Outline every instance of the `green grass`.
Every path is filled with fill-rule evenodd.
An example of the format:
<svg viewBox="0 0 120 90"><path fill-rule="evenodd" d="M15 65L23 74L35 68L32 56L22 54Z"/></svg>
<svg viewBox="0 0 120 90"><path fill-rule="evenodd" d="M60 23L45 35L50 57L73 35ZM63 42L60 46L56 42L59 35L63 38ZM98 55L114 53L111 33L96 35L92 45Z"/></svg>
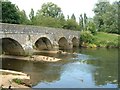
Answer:
<svg viewBox="0 0 120 90"><path fill-rule="evenodd" d="M110 34L102 32L98 32L96 36L95 34L95 37L97 40L104 41L104 40L113 42L117 40L118 40L118 36L120 36L120 35L116 34Z"/></svg>
<svg viewBox="0 0 120 90"><path fill-rule="evenodd" d="M105 33L103 32L99 32L94 36L96 40L95 39L95 43L97 46L104 47L118 47L119 46L118 43L118 37L120 37L120 35L116 34Z"/></svg>

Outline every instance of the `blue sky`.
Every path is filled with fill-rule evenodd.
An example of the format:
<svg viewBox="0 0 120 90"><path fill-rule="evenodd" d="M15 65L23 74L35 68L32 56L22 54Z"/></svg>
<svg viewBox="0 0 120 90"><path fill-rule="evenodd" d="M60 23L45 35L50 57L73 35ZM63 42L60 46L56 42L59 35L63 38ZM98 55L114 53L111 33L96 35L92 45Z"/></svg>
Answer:
<svg viewBox="0 0 120 90"><path fill-rule="evenodd" d="M48 2L52 2L58 5L62 10L66 18L68 14L69 16L70 14L70 16L74 13L77 19L78 19L79 15L85 13L86 13L88 17L92 17L94 16L94 12L92 11L95 5L98 1L99 0L10 0L11 2L17 5L20 9L21 11L23 8L26 12L28 16L31 9L32 7L34 10L36 14L37 10L41 9L42 4ZM117 0L109 0L111 3Z"/></svg>

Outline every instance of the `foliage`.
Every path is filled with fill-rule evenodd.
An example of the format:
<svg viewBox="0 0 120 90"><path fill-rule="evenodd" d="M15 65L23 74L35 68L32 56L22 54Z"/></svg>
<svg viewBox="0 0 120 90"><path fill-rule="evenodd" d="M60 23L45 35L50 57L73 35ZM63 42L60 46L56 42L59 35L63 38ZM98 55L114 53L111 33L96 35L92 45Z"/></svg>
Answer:
<svg viewBox="0 0 120 90"><path fill-rule="evenodd" d="M34 10L32 8L31 11L29 15L29 19L30 17L31 24L33 24L34 16L35 18L34 14Z"/></svg>
<svg viewBox="0 0 120 90"><path fill-rule="evenodd" d="M97 34L96 27L95 23L93 21L89 21L87 25L87 31L90 31L93 35Z"/></svg>
<svg viewBox="0 0 120 90"><path fill-rule="evenodd" d="M82 33L81 31L80 38L81 44L84 43L93 43L95 39L93 35L92 36L91 32L87 31L83 31Z"/></svg>
<svg viewBox="0 0 120 90"><path fill-rule="evenodd" d="M64 21L62 22L58 19L50 17L38 16L36 16L33 21L33 24L36 25L49 27L62 28L63 27Z"/></svg>
<svg viewBox="0 0 120 90"><path fill-rule="evenodd" d="M82 31L84 32L81 32L80 36L81 46L86 47L108 47L106 48L115 47L120 47L120 45L118 37L120 37L120 35L114 34L110 34L102 32L99 32L93 36L90 32L86 31Z"/></svg>
<svg viewBox="0 0 120 90"><path fill-rule="evenodd" d="M12 82L18 83L16 84L21 84L22 82L20 79L16 78L12 80L14 81Z"/></svg>
<svg viewBox="0 0 120 90"><path fill-rule="evenodd" d="M79 26L82 32L84 29L83 22L83 18L82 13L79 18Z"/></svg>
<svg viewBox="0 0 120 90"><path fill-rule="evenodd" d="M74 14L72 14L71 19L76 21L76 18Z"/></svg>
<svg viewBox="0 0 120 90"><path fill-rule="evenodd" d="M6 2L1 2L2 4L2 23L6 23L19 24L20 22L20 17L16 7L14 3L13 5L12 3L8 1Z"/></svg>
<svg viewBox="0 0 120 90"><path fill-rule="evenodd" d="M60 7L59 7L55 4L51 2L47 2L49 3L45 3L42 5L42 9L38 10L37 15L36 13L36 17L35 15L33 19L32 18L32 23L33 25L37 25L49 27L62 28L64 27L65 22L65 18L63 13L62 12ZM32 9L31 14L33 11Z"/></svg>
<svg viewBox="0 0 120 90"><path fill-rule="evenodd" d="M18 7L18 11L20 19L20 24L30 24L30 22L27 16L25 11L24 10L20 11Z"/></svg>
<svg viewBox="0 0 120 90"><path fill-rule="evenodd" d="M118 2L113 2L115 3L111 4L107 1L108 2L99 2L97 3L95 8L94 9L95 16L94 17L94 21L98 30L99 31L111 33L118 33Z"/></svg>
<svg viewBox="0 0 120 90"><path fill-rule="evenodd" d="M42 9L40 10L38 10L37 14L40 15L47 17L58 18L62 16L60 15L64 15L63 14L60 7L59 7L55 4L51 2L47 2L49 3L45 3L42 5Z"/></svg>
<svg viewBox="0 0 120 90"><path fill-rule="evenodd" d="M78 24L75 20L72 19L68 19L65 23L63 27L65 29L78 30L79 29Z"/></svg>
<svg viewBox="0 0 120 90"><path fill-rule="evenodd" d="M115 34L110 34L102 32L97 33L94 37L96 38L96 39L94 43L99 47L120 47L119 42L118 44L118 39L119 35Z"/></svg>
<svg viewBox="0 0 120 90"><path fill-rule="evenodd" d="M82 30L82 31L86 31L87 29L88 19L86 14L85 12L83 16L82 13L79 18L79 25Z"/></svg>
<svg viewBox="0 0 120 90"><path fill-rule="evenodd" d="M30 20L32 20L34 17L34 10L32 8L31 11L29 15Z"/></svg>

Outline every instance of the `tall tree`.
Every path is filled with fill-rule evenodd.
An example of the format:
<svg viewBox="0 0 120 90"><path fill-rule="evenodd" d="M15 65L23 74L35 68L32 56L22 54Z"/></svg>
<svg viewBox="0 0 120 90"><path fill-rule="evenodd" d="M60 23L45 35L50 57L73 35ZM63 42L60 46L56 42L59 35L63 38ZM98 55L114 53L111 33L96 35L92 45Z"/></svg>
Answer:
<svg viewBox="0 0 120 90"><path fill-rule="evenodd" d="M87 16L85 12L84 14L84 29L86 29L87 25Z"/></svg>
<svg viewBox="0 0 120 90"><path fill-rule="evenodd" d="M20 23L20 17L16 7L14 3L13 5L12 3L8 1L6 2L1 2L2 4L2 22L5 23L12 23L16 24Z"/></svg>
<svg viewBox="0 0 120 90"><path fill-rule="evenodd" d="M79 18L79 26L81 31L85 30L84 29L83 22L83 18L82 13Z"/></svg>
<svg viewBox="0 0 120 90"><path fill-rule="evenodd" d="M41 10L38 11L37 14L40 15L48 17L57 18L59 18L60 17L62 12L60 7L59 7L55 4L51 2L47 2L49 3L44 3L42 6Z"/></svg>
<svg viewBox="0 0 120 90"><path fill-rule="evenodd" d="M76 21L76 18L74 14L72 14L71 19L72 19Z"/></svg>
<svg viewBox="0 0 120 90"><path fill-rule="evenodd" d="M32 21L34 17L34 11L32 7L30 14L29 15L30 20Z"/></svg>

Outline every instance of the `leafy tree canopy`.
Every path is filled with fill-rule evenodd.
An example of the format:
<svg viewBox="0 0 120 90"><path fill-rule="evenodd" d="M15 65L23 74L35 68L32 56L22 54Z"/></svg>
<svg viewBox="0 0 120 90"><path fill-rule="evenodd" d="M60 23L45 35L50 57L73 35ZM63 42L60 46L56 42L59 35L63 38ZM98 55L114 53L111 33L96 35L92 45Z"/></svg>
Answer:
<svg viewBox="0 0 120 90"><path fill-rule="evenodd" d="M51 2L47 2L49 3L44 3L42 6L41 10L38 11L37 15L40 15L48 17L48 16L54 18L60 18L62 16L63 18L63 14L60 7L59 7L55 4Z"/></svg>
<svg viewBox="0 0 120 90"><path fill-rule="evenodd" d="M100 31L112 33L118 33L118 5L119 7L118 2L113 2L115 3L111 4L107 1L108 2L101 2L97 3L95 8L94 9L95 16L94 17L94 21L99 32Z"/></svg>
<svg viewBox="0 0 120 90"><path fill-rule="evenodd" d="M8 1L6 2L1 2L2 4L2 22L4 23L8 23L19 24L20 22L20 18L19 14L17 10L17 8L14 3L13 5L12 3Z"/></svg>

